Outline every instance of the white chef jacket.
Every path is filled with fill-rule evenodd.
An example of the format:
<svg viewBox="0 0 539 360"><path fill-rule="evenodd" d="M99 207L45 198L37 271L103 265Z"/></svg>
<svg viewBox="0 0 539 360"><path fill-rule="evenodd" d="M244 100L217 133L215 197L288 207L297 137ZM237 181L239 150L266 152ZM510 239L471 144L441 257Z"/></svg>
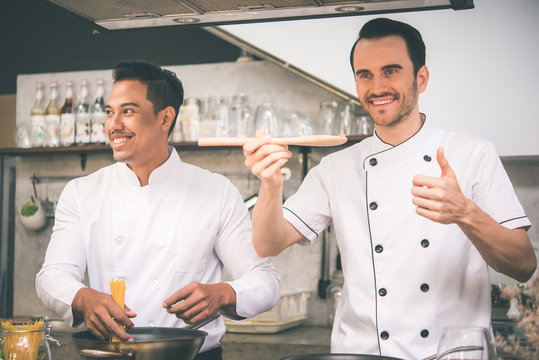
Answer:
<svg viewBox="0 0 539 360"><path fill-rule="evenodd" d="M486 140L432 128L425 122L419 132L398 146L388 145L375 135L346 149L327 156L310 171L297 193L286 201L284 213L286 219L311 243L331 222L340 249L344 278L343 294L337 309L332 333L331 348L334 353L356 353L392 356L407 359L420 359L435 354L442 327L450 325L465 324L490 328L491 302L487 265L471 242L456 224L444 225L417 215L412 200L412 179L417 174L440 177L441 171L436 159L436 148L443 146L450 165L454 171L464 194L498 222L507 228L529 227L529 222L515 194L509 179L492 144Z"/></svg>
<svg viewBox="0 0 539 360"><path fill-rule="evenodd" d="M86 268L90 287L101 292L110 293L110 279L124 279L126 283L125 304L138 314L133 320L136 327L183 327L184 323L162 308L163 301L176 291L192 282L211 283L221 282L223 264L234 281L229 282L236 294L237 301L236 308L237 314L247 318L272 308L280 297L280 278L271 259L258 258L251 241L252 231L250 217L237 189L224 177L181 161L175 149L169 147L169 159L150 174L148 186L141 187L136 175L123 163L115 163L87 176L70 181L63 191L58 203L53 231L42 268L36 279L37 292L43 303L65 319L68 323L73 324L71 304L76 292L84 286L82 282ZM218 346L225 331L224 321L220 318L201 328L208 333L201 352Z"/></svg>

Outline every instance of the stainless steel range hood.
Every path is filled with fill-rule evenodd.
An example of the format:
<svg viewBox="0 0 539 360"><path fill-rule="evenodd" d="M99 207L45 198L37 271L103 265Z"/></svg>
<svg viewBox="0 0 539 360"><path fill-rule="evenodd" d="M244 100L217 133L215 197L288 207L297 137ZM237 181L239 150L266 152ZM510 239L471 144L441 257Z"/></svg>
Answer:
<svg viewBox="0 0 539 360"><path fill-rule="evenodd" d="M90 0L45 0L79 16L105 29L113 30L178 25L184 26L195 25L203 26L279 20L369 14L441 9L468 9L473 8L473 0L374 0L352 1L326 0Z"/></svg>

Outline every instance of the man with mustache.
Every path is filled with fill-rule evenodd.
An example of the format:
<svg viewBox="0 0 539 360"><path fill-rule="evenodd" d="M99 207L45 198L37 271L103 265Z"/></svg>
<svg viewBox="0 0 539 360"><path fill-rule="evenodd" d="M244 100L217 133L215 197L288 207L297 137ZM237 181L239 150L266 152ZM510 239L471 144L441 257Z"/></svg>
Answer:
<svg viewBox="0 0 539 360"><path fill-rule="evenodd" d="M261 131L253 141L244 146L245 164L261 181L259 196L253 212L253 243L260 256L274 256L293 244L310 244L332 223L340 252L344 277L343 293L336 312L331 341L332 352L370 354L420 360L435 353L444 326L463 325L490 328L491 314L490 287L487 265L521 282L528 280L536 269L537 260L526 231L530 225L496 152L491 143L483 139L433 128L426 115L418 111L418 95L426 90L429 74L425 61L425 45L419 32L408 24L379 17L364 24L350 55L359 100L374 122L375 134L359 143L327 156L310 171L297 192L282 205L283 179L279 168L292 156L286 146L269 144L270 138Z"/></svg>
<svg viewBox="0 0 539 360"><path fill-rule="evenodd" d="M168 145L168 138L174 126L183 98L183 86L174 73L146 61L133 60L120 63L114 70L114 83L107 103L105 128L116 163L67 184L58 202L53 231L43 266L36 279L37 292L44 304L74 326L85 324L88 330L103 340L114 334L124 341L134 340L122 327L183 327L187 323L196 323L218 313L237 319L250 317L272 308L280 297L280 278L271 260L258 257L251 242L252 227L249 214L238 191L226 178L181 161L175 149ZM224 321L220 318L202 327L208 334L196 360L221 360L220 341L225 332ZM112 279L122 279L126 282L125 309L120 308L111 298L109 284ZM234 280L222 283L223 265ZM88 275L89 287L83 284L85 269Z"/></svg>

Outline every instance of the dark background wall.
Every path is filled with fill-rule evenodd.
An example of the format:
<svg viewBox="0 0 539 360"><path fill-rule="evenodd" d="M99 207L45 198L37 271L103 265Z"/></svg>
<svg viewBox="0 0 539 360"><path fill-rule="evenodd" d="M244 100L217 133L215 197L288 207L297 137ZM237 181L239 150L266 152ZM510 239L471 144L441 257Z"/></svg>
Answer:
<svg viewBox="0 0 539 360"><path fill-rule="evenodd" d="M198 27L171 26L154 28L110 31L99 27L44 0L0 0L0 94L16 94L16 79L18 74L108 69L113 68L116 63L123 59L142 58L163 65L177 65L233 61L239 56L239 49Z"/></svg>

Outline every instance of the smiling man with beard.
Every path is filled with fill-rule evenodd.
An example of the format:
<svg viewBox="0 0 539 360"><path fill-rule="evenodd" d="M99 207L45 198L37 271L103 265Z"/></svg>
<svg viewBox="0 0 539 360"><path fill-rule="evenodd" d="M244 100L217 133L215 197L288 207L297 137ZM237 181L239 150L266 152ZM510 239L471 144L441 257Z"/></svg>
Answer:
<svg viewBox="0 0 539 360"><path fill-rule="evenodd" d="M280 278L271 260L259 258L251 241L252 228L249 214L237 189L224 177L183 162L174 148L168 145L168 138L174 126L183 98L183 86L174 73L146 61L134 60L120 63L114 70L114 82L106 107L106 130L116 163L67 184L58 202L53 231L42 268L36 279L37 292L43 303L73 326L85 325L99 339L107 339L113 334L125 341L134 340L122 327L184 327L186 323L199 322L218 313L236 319L243 319L271 309L280 297ZM201 328L209 334L195 360L222 360L220 342L225 332L224 320L220 317ZM111 297L109 283L113 279L125 280L125 309L118 306ZM234 280L222 283L223 266ZM90 286L83 283L86 270Z"/></svg>
<svg viewBox="0 0 539 360"><path fill-rule="evenodd" d="M531 226L494 148L487 140L433 128L426 116L418 111L418 96L426 90L429 74L425 62L425 46L419 31L407 24L379 17L363 25L350 56L359 100L374 122L375 135L347 148L324 157L308 174L297 192L282 205L283 179L279 168L292 156L286 146L269 144L270 138L263 132L257 132L257 138L244 146L245 164L261 181L259 196L253 212L253 244L261 256L275 256L292 244L310 244L332 223L340 251L344 278L343 293L336 312L331 341L331 352L381 355L409 359L421 359L435 354L443 326L464 325L490 328L491 305L488 266L521 282L528 280L536 269L536 257L526 231Z"/></svg>

